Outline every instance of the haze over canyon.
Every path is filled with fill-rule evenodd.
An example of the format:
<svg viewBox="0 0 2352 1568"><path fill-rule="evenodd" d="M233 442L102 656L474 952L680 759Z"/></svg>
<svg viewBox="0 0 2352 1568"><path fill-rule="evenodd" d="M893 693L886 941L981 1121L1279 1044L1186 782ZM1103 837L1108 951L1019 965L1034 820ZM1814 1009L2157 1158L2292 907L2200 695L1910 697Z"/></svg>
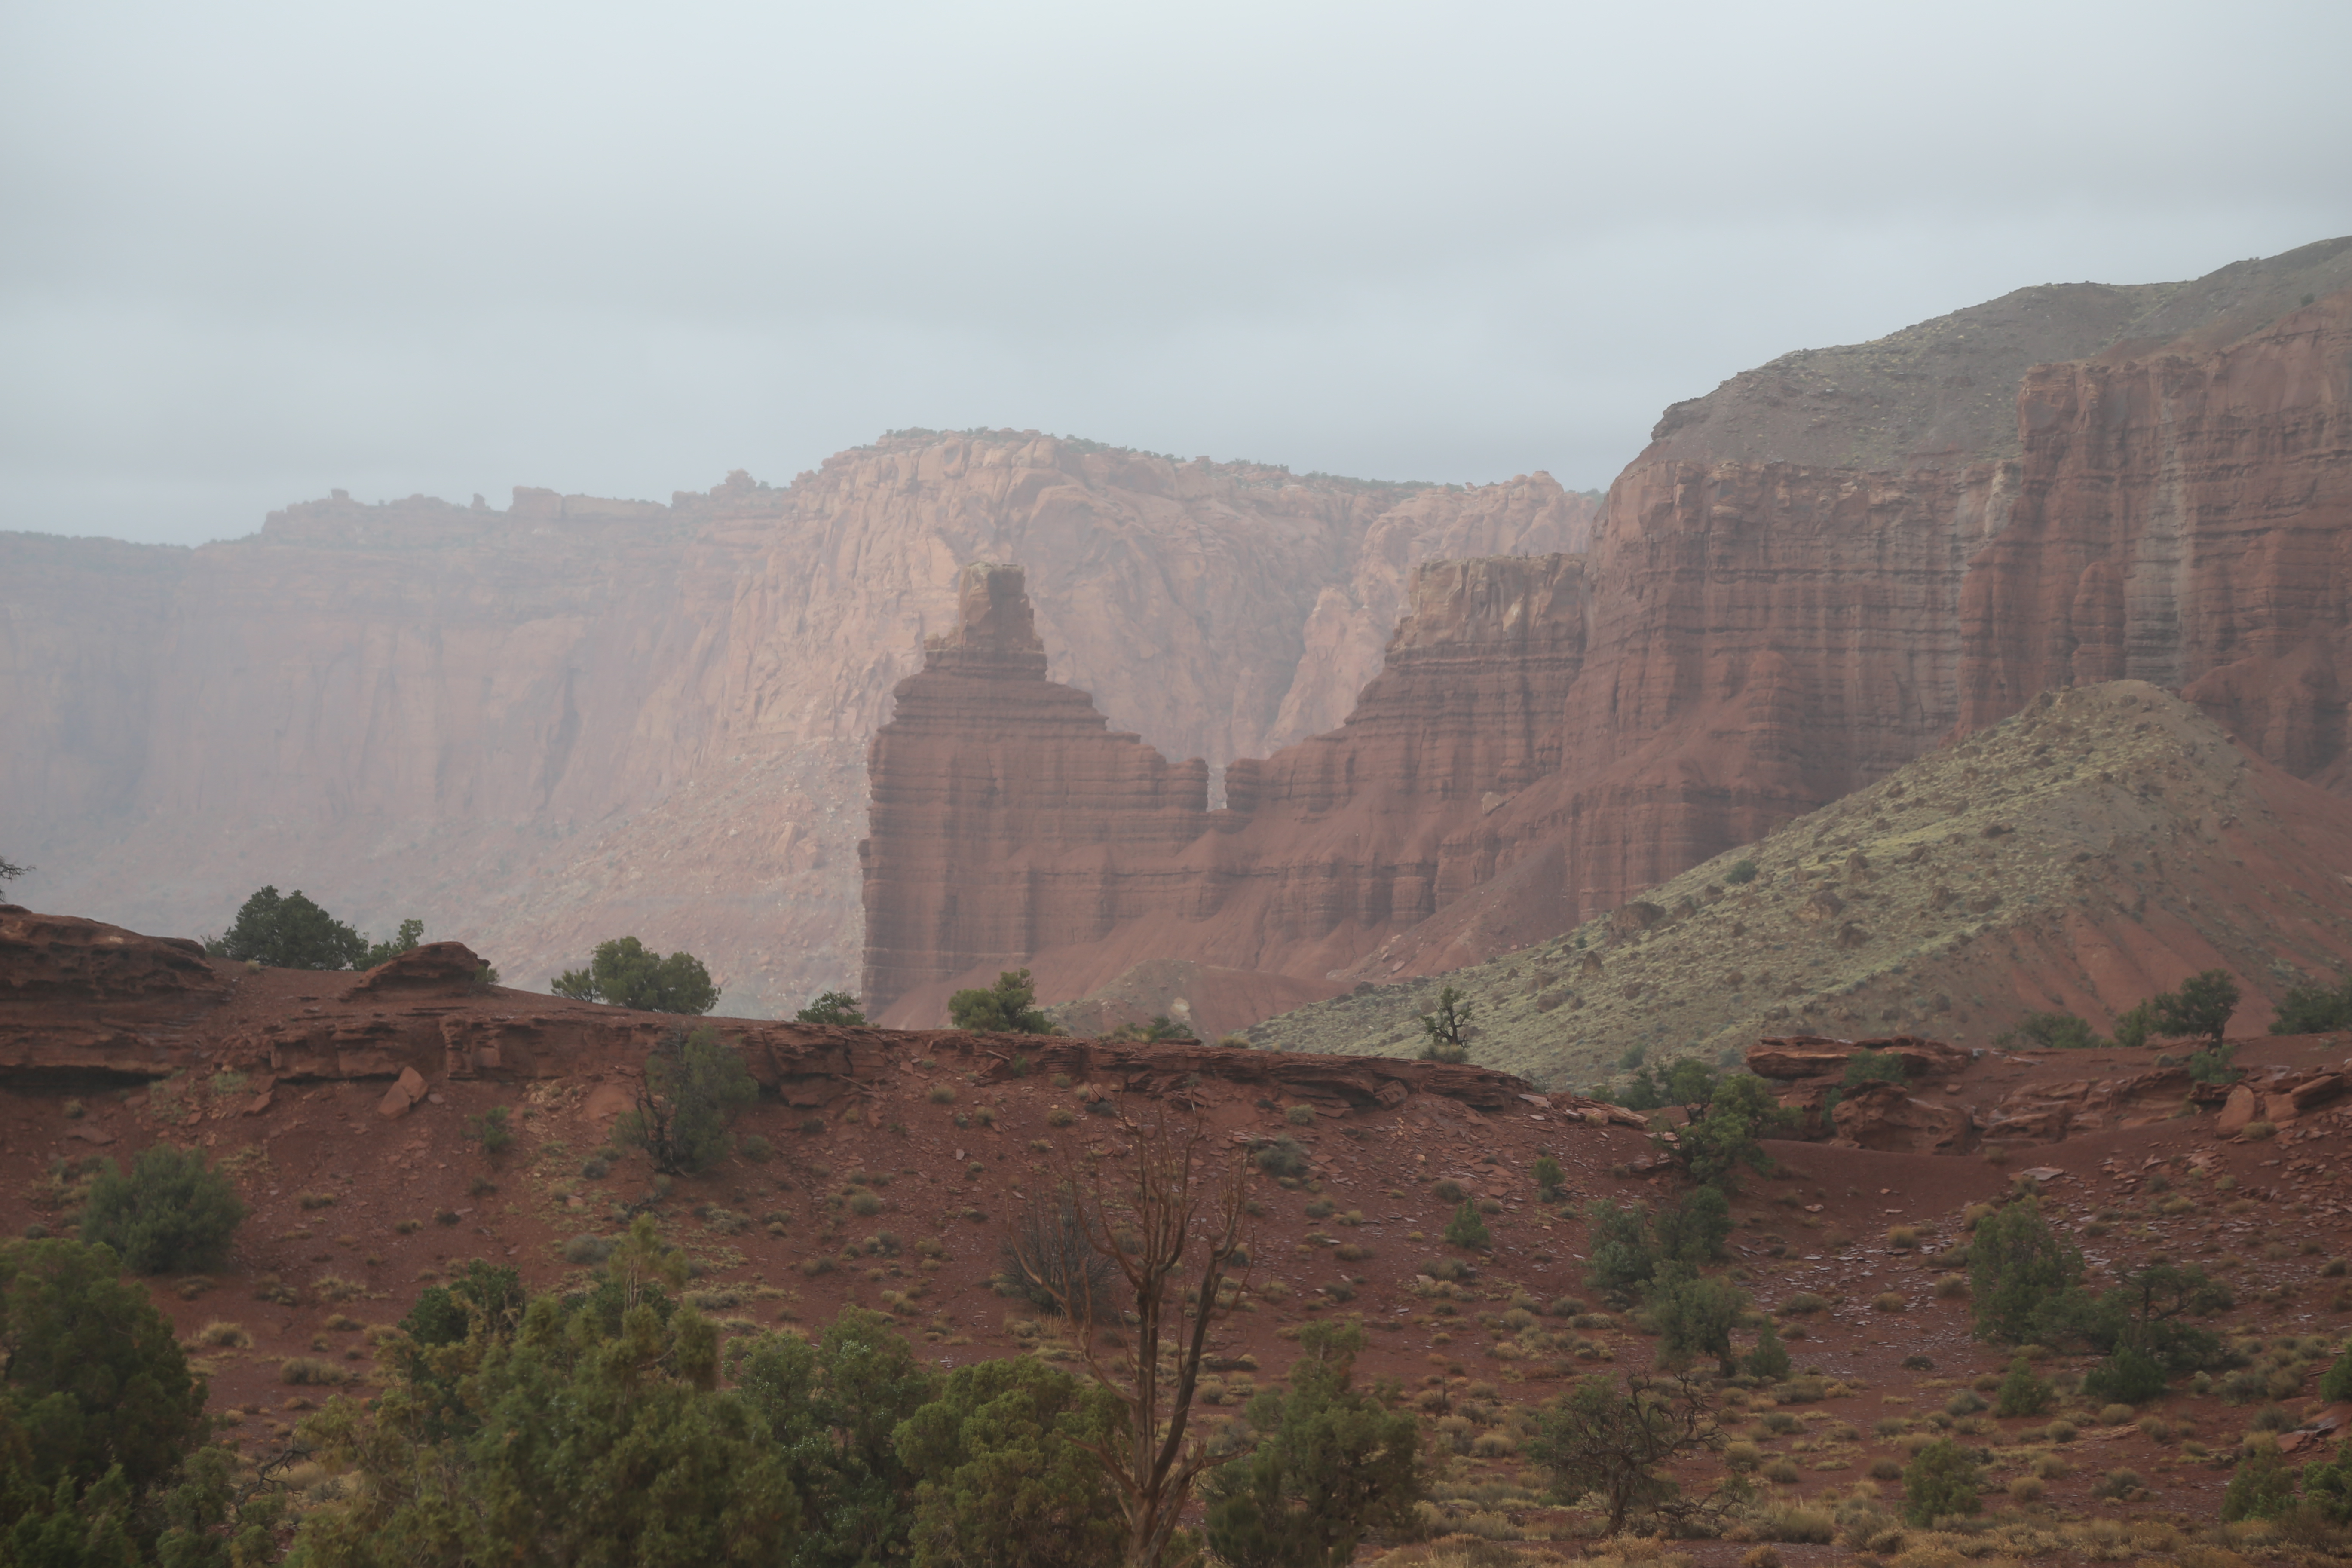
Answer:
<svg viewBox="0 0 2352 1568"><path fill-rule="evenodd" d="M620 930L707 958L733 1015L773 1014L856 977L897 1023L934 1023L948 985L1020 959L1063 1001L1152 959L1207 965L1256 1014L1360 982L1447 970L1549 937L2062 687L2130 678L2178 691L2270 763L2341 795L2352 495L2352 240L2330 240L2187 283L2030 288L1860 346L1789 354L1669 411L1602 501L1535 473L1499 485L1404 487L1142 454L1027 431L898 432L775 489L741 475L662 505L519 489L509 508L329 499L276 512L253 538L191 549L0 534L0 843L39 868L16 897L149 931L216 931L255 885L297 886L376 931L413 913L532 986Z"/></svg>

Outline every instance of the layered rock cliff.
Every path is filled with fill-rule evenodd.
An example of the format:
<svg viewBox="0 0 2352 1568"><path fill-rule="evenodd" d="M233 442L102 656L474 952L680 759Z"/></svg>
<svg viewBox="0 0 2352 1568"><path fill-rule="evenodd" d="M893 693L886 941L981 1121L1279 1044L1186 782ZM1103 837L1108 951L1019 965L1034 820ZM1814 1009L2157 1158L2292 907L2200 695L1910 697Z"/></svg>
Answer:
<svg viewBox="0 0 2352 1568"><path fill-rule="evenodd" d="M1555 1085L1622 1079L1625 1048L1641 1044L1655 1067L1685 1054L1708 1061L1765 1036L1803 1031L1849 1037L1897 1032L1988 1047L2033 1012L2065 1010L2105 1033L2126 1010L2210 967L2235 973L2244 992L2231 1033L2261 1033L2287 986L2335 981L2352 963L2352 804L2249 753L2197 707L2142 681L2119 681L2039 695L2022 711L1643 892L1638 900L1550 939L1439 977L1405 977L1273 1019L1250 1031L1260 1043L1287 1050L1416 1052L1439 985L1455 985L1473 1005L1475 1058Z"/></svg>
<svg viewBox="0 0 2352 1568"><path fill-rule="evenodd" d="M743 477L659 505L519 489L509 509L337 497L274 513L257 536L188 551L0 533L0 853L38 868L15 895L148 929L216 931L257 885L297 887L375 932L413 913L436 935L463 936L529 985L625 931L706 957L738 1012L786 1009L856 973L865 749L929 634L956 624L956 570L974 558L1021 559L1058 676L1094 689L1109 716L1173 753L1223 763L1338 722L1389 631L1405 571L1433 552L1555 550L1588 531L1595 506L1540 475L1479 489L1387 486L1129 452L1028 433L906 433L837 457L779 489Z"/></svg>
<svg viewBox="0 0 2352 1568"><path fill-rule="evenodd" d="M1097 988L1136 963L1173 954L1223 971L1267 971L1314 981L1486 878L1492 849L1476 825L1511 793L1559 766L1546 736L1580 665L1585 604L1580 557L1551 555L1424 563L1411 575L1408 615L1391 640L1385 664L1339 730L1226 770L1226 807L1209 811L1205 763L1171 763L1132 735L1112 733L1084 694L1049 680L1014 567L973 566L964 574L962 626L929 646L925 670L898 686L895 718L877 734L870 759L871 834L865 856L867 944L863 993L888 1021L916 1027L938 1016L949 989L1025 963L1057 1000Z"/></svg>
<svg viewBox="0 0 2352 1568"><path fill-rule="evenodd" d="M1444 971L1559 933L1711 857L1870 784L1949 738L1996 721L2050 688L2132 677L2187 694L2266 760L2329 789L2346 784L2345 686L2352 642L2352 240L2334 240L2187 284L2035 288L1856 347L1793 354L1666 413L1649 448L1616 481L1589 558L1535 582L1529 562L1423 570L1412 611L1347 724L1226 772L1228 810L1181 853L1157 858L1117 847L1118 832L1087 816L1062 834L1045 813L1024 852L1059 863L1095 858L1100 934L1029 952L1055 994L1090 991L1145 958L1267 969L1299 979L1357 980ZM1446 626L1477 629L1444 655Z"/></svg>
<svg viewBox="0 0 2352 1568"><path fill-rule="evenodd" d="M2352 565L2352 238L2234 266L2190 284L2030 289L1866 345L1790 355L1665 414L1652 445L1614 484L1590 563L1592 606L1584 673L1564 707L1558 746L1570 763L1496 814L1496 864L1559 883L1566 925L1613 909L1636 891L1874 781L1946 740L2013 713L2042 689L2129 677L2185 692L2269 761L2333 790L2345 785L2343 676ZM1433 973L1528 940L1527 900L1502 898L1507 880L1387 945L1366 973Z"/></svg>

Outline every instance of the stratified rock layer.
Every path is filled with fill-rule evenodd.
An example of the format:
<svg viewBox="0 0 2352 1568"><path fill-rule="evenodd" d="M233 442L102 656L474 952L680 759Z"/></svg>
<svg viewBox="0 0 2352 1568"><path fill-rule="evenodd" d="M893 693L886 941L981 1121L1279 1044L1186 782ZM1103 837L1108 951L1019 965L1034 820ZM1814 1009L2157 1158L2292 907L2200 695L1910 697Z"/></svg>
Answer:
<svg viewBox="0 0 2352 1568"><path fill-rule="evenodd" d="M2184 284L2031 289L1866 345L1791 355L1666 414L1649 449L1619 478L1589 559L1537 571L1530 561L1423 567L1386 664L1343 727L1226 771L1227 820L1174 857L1145 857L1084 812L1061 834L1045 813L1024 847L1033 861L1093 865L1100 934L1028 950L1050 995L1090 991L1137 961L1170 957L1343 982L1437 973L1558 934L1708 858L1880 779L1952 736L2000 721L2044 690L2130 678L2185 694L2266 761L2332 791L2352 780L2345 737L2352 617L2352 240L2336 240Z"/></svg>
<svg viewBox="0 0 2352 1568"><path fill-rule="evenodd" d="M865 750L929 634L954 625L958 568L985 557L1021 560L1058 677L1093 689L1110 715L1170 752L1222 763L1338 724L1394 625L1407 572L1423 557L1578 548L1596 507L1540 475L1466 489L1301 478L1265 465L1184 462L1034 434L902 432L774 489L742 476L660 505L519 489L507 510L415 499L366 506L342 495L275 512L255 537L188 550L0 532L0 854L37 867L16 896L158 930L218 931L258 885L298 888L373 933L416 915L434 937L462 937L520 984L538 984L620 933L703 957L736 1011L788 1011L856 973Z"/></svg>
<svg viewBox="0 0 2352 1568"><path fill-rule="evenodd" d="M1064 1000L1102 985L1138 963L1175 954L1213 968L1314 977L1355 959L1385 932L1424 918L1491 870L1476 824L1509 794L1559 765L1544 732L1579 668L1583 616L1581 561L1557 555L1428 563L1412 576L1411 614L1391 641L1387 662L1340 730L1228 770L1225 809L1209 811L1205 763L1171 764L1132 735L1114 733L1084 694L1048 680L1015 567L975 565L963 577L961 625L929 647L925 670L899 685L894 719L877 734L869 765L872 834L864 847L868 942L862 992L879 1017L908 1027L935 1024L954 984L986 983L1000 968L1032 966L1045 995Z"/></svg>
<svg viewBox="0 0 2352 1568"><path fill-rule="evenodd" d="M2208 968L2231 972L2243 993L2231 1032L2261 1031L2289 985L2334 981L2352 964L2352 804L2249 753L2197 708L2141 681L2120 681L2040 696L2021 713L1906 764L1893 775L1675 877L1617 912L1528 948L1439 978L1402 979L1272 1019L1249 1033L1280 1049L1413 1052L1440 984L1456 986L1473 1007L1473 1058L1555 1086L1622 1078L1627 1047L1644 1046L1651 1064L1741 1050L1760 1075L1791 1079L1826 1074L1864 1039L1906 1055L1923 1079L1952 1065L1927 1039L1980 1051L1997 1045L2033 1012L2071 1012L2105 1033L2126 1010Z"/></svg>
<svg viewBox="0 0 2352 1568"><path fill-rule="evenodd" d="M370 1079L387 1085L377 1113L397 1119L448 1081L608 1080L607 1102L622 1104L647 1054L677 1017L516 992L482 984L474 956L454 942L412 953L364 974L262 969L189 953L187 942L0 906L0 1089L102 1079L139 1084L205 1068L246 1079L236 1101L189 1100L184 1124L267 1110L278 1085ZM1085 1080L1092 1091L1185 1104L1204 1081L1307 1102L1333 1112L1401 1106L1421 1095L1484 1110L1555 1109L1592 1125L1641 1125L1640 1117L1573 1096L1546 1096L1508 1074L1468 1065L1280 1055L1182 1042L1150 1045L942 1031L918 1033L714 1017L704 1021L766 1089L788 1105L813 1109L843 1104L899 1078L920 1058L960 1058L982 1082L1049 1072Z"/></svg>

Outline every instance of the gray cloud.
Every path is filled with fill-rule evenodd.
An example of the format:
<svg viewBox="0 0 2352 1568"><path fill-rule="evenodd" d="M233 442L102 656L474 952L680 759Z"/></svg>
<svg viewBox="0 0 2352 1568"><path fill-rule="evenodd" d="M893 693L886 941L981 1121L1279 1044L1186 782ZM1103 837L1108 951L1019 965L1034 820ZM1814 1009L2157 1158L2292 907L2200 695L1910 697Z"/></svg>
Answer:
<svg viewBox="0 0 2352 1568"><path fill-rule="evenodd" d="M1546 467L1573 486L1605 485L1664 405L1789 348L1864 339L2030 282L2184 277L2352 228L2352 13L2339 4L1587 6L1169 5L76 5L33 0L0 16L0 525L184 542L248 531L268 507L341 486L362 496L489 493L519 482L658 498L742 466L777 481L888 426L1005 425L1380 477L1481 479Z"/></svg>

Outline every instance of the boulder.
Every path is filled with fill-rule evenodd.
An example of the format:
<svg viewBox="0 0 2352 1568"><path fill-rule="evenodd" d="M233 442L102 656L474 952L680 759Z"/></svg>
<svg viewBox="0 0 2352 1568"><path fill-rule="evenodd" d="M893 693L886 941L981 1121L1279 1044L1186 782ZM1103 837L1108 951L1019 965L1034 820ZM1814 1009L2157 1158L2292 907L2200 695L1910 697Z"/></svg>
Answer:
<svg viewBox="0 0 2352 1568"><path fill-rule="evenodd" d="M471 989L479 984L485 965L479 956L463 943L452 941L425 943L399 954L367 972L356 989L364 993L403 989Z"/></svg>
<svg viewBox="0 0 2352 1568"><path fill-rule="evenodd" d="M2231 1089L2218 1118L2216 1131L2219 1136L2234 1136L2258 1119L2261 1100L2254 1091L2243 1083Z"/></svg>
<svg viewBox="0 0 2352 1568"><path fill-rule="evenodd" d="M2289 1093L2297 1112L2309 1110L2336 1098L2345 1092L2346 1079L2342 1074L2326 1073L2309 1079L2294 1087Z"/></svg>
<svg viewBox="0 0 2352 1568"><path fill-rule="evenodd" d="M1898 1085L1879 1082L1847 1090L1832 1112L1838 1136L1862 1147L1881 1152L1961 1153L1975 1146L1976 1131L1970 1113L1964 1108L1938 1104L1910 1096Z"/></svg>
<svg viewBox="0 0 2352 1568"><path fill-rule="evenodd" d="M1744 1058L1748 1070L1761 1077L1785 1080L1842 1074L1850 1058L1865 1051L1891 1053L1901 1058L1911 1079L1960 1072L1973 1060L1969 1051L1921 1037L1901 1036L1850 1040L1807 1035L1763 1039L1748 1048Z"/></svg>

